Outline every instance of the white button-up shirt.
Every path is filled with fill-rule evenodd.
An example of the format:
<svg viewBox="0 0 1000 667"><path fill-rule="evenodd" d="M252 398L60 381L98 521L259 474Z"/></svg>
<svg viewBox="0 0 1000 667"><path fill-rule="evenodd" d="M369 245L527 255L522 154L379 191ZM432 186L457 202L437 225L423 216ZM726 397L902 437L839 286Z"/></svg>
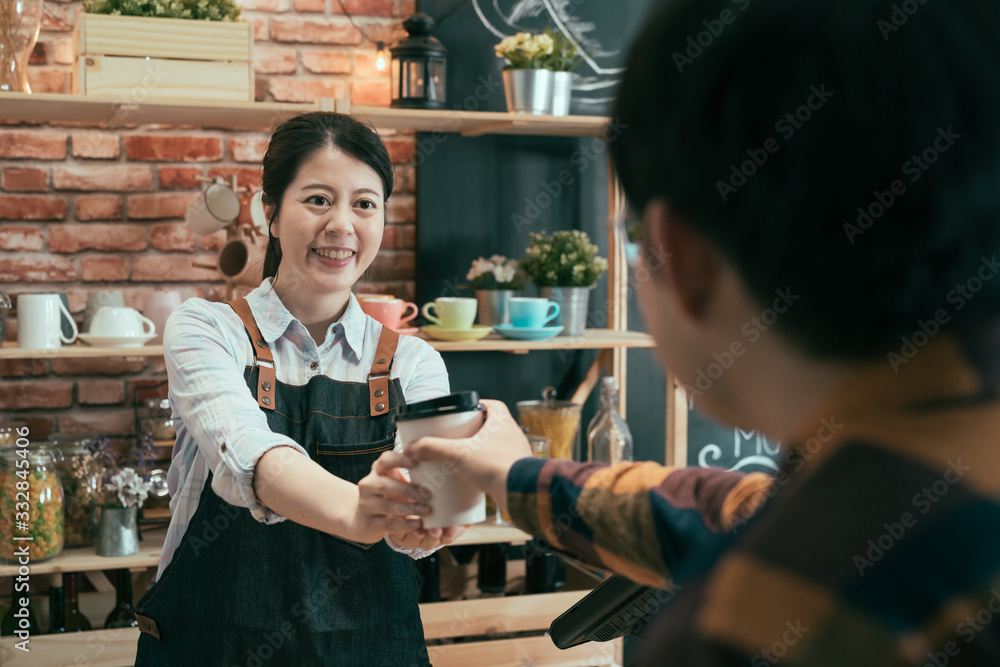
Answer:
<svg viewBox="0 0 1000 667"><path fill-rule="evenodd" d="M157 575L168 565L193 515L210 471L213 491L229 504L248 508L255 519L269 524L285 518L262 506L251 488L255 464L266 451L279 446L290 446L307 455L296 441L270 430L265 416L248 390L244 376L245 368L253 364L252 346L241 320L229 305L193 298L184 302L171 315L164 329L164 351L169 383L169 395L177 437L168 474L171 516ZM278 381L291 385L304 385L317 374L344 382L367 382L383 325L363 312L353 293L343 317L330 326L321 345L316 344L303 324L291 315L266 280L246 297L262 335L272 349ZM412 336L400 336L391 370L391 378L399 378L405 402L411 403L449 394L448 372L439 353L423 340Z"/></svg>

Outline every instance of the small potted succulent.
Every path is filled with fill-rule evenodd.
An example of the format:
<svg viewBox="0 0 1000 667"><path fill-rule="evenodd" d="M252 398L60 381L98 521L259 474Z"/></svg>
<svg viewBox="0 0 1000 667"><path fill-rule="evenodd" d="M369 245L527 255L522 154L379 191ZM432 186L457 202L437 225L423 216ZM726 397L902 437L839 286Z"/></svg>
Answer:
<svg viewBox="0 0 1000 667"><path fill-rule="evenodd" d="M521 261L521 267L532 282L540 288L544 297L560 304L560 314L554 323L564 326L562 336L583 336L586 325L589 292L608 268L607 260L597 255L598 249L583 230L559 231L550 234L529 232L530 242Z"/></svg>
<svg viewBox="0 0 1000 667"><path fill-rule="evenodd" d="M495 46L495 55L508 61L502 72L508 111L536 115L568 116L572 92L573 71L580 63L576 44L561 32L555 32L549 27L542 33L521 32L505 38Z"/></svg>
<svg viewBox="0 0 1000 667"><path fill-rule="evenodd" d="M480 325L492 326L510 323L509 300L523 288L522 274L520 270L518 261L499 255L494 255L489 258L480 257L474 261L466 275L468 282L464 287L474 290L478 302L477 315Z"/></svg>

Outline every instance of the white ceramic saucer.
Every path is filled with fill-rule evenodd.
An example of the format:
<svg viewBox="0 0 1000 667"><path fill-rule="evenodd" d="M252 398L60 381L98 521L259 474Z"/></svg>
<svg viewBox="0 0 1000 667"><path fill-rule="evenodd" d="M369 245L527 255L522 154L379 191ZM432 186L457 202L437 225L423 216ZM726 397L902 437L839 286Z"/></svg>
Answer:
<svg viewBox="0 0 1000 667"><path fill-rule="evenodd" d="M157 336L154 334L146 334L139 336L100 336L92 334L81 334L77 336L83 342L95 347L124 348L137 347L141 347Z"/></svg>

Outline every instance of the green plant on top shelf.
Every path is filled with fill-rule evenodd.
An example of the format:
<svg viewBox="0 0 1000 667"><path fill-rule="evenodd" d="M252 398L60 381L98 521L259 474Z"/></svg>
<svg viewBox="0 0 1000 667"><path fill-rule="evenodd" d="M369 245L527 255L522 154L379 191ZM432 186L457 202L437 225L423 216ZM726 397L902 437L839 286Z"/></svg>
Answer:
<svg viewBox="0 0 1000 667"><path fill-rule="evenodd" d="M585 232L578 230L572 231L558 231L551 234L529 232L530 242L521 261L521 267L534 284L540 287L593 287L598 279L608 268L607 260L597 255L598 247L592 243Z"/></svg>
<svg viewBox="0 0 1000 667"><path fill-rule="evenodd" d="M238 21L241 13L241 7L233 0L85 0L83 8L86 13L161 18L169 18L231 22Z"/></svg>
<svg viewBox="0 0 1000 667"><path fill-rule="evenodd" d="M574 71L582 60L578 55L576 44L561 32L554 32L550 26L542 33L521 32L505 38L494 47L495 55L509 60L503 69L542 69L554 71Z"/></svg>

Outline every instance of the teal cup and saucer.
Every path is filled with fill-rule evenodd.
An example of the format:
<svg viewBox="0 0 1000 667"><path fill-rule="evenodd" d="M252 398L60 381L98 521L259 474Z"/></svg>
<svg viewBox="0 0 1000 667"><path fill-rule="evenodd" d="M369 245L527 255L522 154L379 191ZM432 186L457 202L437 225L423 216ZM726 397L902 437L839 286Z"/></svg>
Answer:
<svg viewBox="0 0 1000 667"><path fill-rule="evenodd" d="M494 325L494 330L501 335L508 339L532 341L543 340L557 335L563 330L562 326L548 324L558 317L560 310L559 304L544 298L513 297L509 301L510 324Z"/></svg>

